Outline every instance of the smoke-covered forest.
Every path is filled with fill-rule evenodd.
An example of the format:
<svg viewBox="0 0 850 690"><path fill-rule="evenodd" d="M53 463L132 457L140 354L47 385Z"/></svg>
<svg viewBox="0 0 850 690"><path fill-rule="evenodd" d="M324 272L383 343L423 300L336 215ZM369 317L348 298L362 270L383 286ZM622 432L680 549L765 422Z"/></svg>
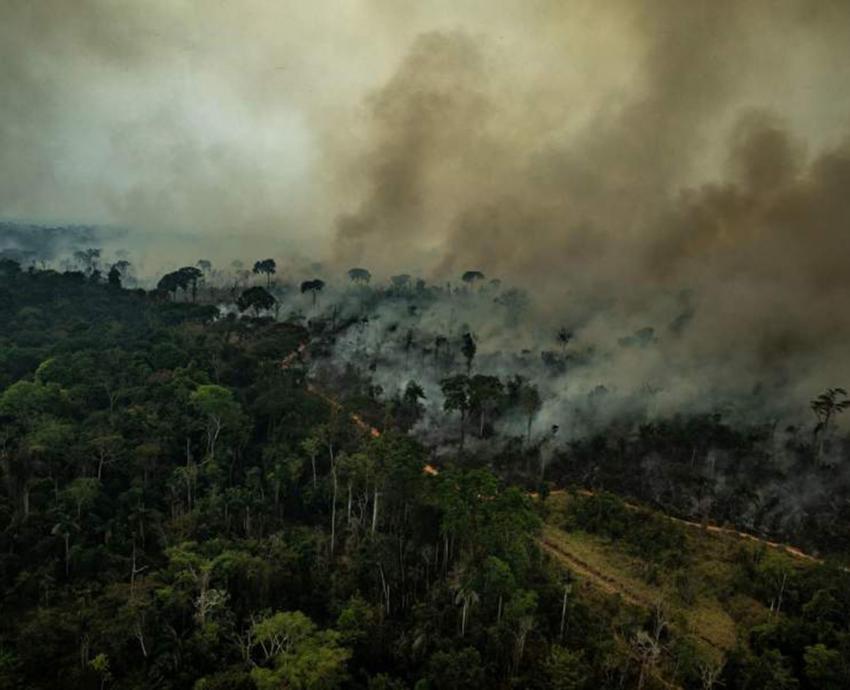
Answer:
<svg viewBox="0 0 850 690"><path fill-rule="evenodd" d="M850 685L850 42L848 0L310 0L144 0L0 0L0 688L123 690L603 690L846 690Z"/></svg>
<svg viewBox="0 0 850 690"><path fill-rule="evenodd" d="M613 341L593 342L587 320L542 322L532 295L473 268L440 285L403 273L380 282L363 266L335 275L266 258L218 266L206 258L150 279L137 274L129 252L89 246L87 232L78 246L46 259L7 249L0 265L2 474L2 606L0 681L9 687L317 688L642 687L844 687L850 606L847 436L838 423L850 400L839 386L815 392L799 411L773 403L769 392L720 391L704 400L664 399L669 380L651 378L661 342L687 327L687 309L677 300L670 322L641 327ZM692 611L725 609L723 625Z"/></svg>

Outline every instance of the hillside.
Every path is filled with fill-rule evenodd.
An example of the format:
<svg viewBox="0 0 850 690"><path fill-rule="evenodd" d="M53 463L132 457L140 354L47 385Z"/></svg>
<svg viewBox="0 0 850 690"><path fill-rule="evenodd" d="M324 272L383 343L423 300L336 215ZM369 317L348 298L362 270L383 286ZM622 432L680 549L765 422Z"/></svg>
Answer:
<svg viewBox="0 0 850 690"><path fill-rule="evenodd" d="M800 608L800 596L808 583L834 578L834 584L843 588L850 582L846 568L826 567L810 556L745 534L690 523L621 501L612 494L592 494L586 491L558 491L547 495L541 507L546 517L539 540L544 551L570 575L570 594L591 602L599 608L627 606L641 611L655 621L660 636L650 646L655 654L647 664L662 682L679 687L676 679L683 649L698 648L703 658L698 670L703 683L720 682L723 666L743 654L751 654L779 630L798 629L797 615L811 613L812 602Z"/></svg>

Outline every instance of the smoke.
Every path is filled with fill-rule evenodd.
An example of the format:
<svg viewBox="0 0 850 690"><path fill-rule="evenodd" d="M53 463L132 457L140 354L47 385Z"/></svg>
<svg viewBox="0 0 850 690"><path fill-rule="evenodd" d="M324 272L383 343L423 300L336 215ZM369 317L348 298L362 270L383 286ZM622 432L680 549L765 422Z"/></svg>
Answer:
<svg viewBox="0 0 850 690"><path fill-rule="evenodd" d="M848 53L850 14L838 3L805 8L803 3L713 3L708 7L661 1L641 8L626 2L607 12L570 2L542 17L539 4L525 16L528 40L521 44L466 32L427 33L417 38L395 74L368 100L369 136L359 161L366 180L358 205L338 218L335 249L340 262L366 262L385 271L412 266L448 280L474 268L528 287L548 321L575 321L590 303L616 304L592 317L591 327L601 341L610 340L634 322L639 327L687 316L687 328L662 334L655 363L642 362L637 371L699 397L714 388L743 389L792 383L796 403L833 380L848 380L850 365L841 350L849 335L850 282L844 261L850 241L848 79L834 69ZM559 27L567 40L581 17L599 44L554 40L534 19ZM672 294L690 294L682 314L663 314ZM616 359L611 378L631 379L637 364ZM607 42L617 38L619 53Z"/></svg>
<svg viewBox="0 0 850 690"><path fill-rule="evenodd" d="M354 264L367 266L379 280L402 271L445 282L472 268L526 289L532 300L522 321L505 322L499 306L468 315L483 350L542 348L560 323L576 330L576 346L611 348L587 377L559 383L574 389L660 387L656 403L666 410L725 391L782 391L799 405L825 386L850 381L850 364L842 352L850 331L848 272L843 264L850 236L850 71L850 5L842 1L764 0L701 3L568 0L360 1L309 3L154 1L141 5L103 0L0 0L0 213L7 219L121 227L151 272L208 257L218 262L274 256L283 270L310 255L323 260L328 281ZM618 342L647 327L655 328L652 348L623 347Z"/></svg>

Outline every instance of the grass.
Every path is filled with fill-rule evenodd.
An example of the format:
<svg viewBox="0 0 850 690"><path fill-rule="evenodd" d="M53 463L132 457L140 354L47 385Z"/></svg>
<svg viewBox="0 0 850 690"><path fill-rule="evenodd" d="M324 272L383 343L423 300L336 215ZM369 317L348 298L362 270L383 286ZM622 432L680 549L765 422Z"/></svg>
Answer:
<svg viewBox="0 0 850 690"><path fill-rule="evenodd" d="M692 636L717 652L731 650L750 627L768 618L769 612L763 604L740 592L740 561L742 549L754 552L760 548L758 544L742 540L730 535L710 533L700 529L683 526L685 541L683 564L675 568L641 559L628 544L602 536L572 529L565 529L570 501L577 499L566 493L550 495L546 502L546 522L542 534L543 546L554 559L577 574L585 587L609 595L618 594L629 604L650 608L662 601L672 621L674 633ZM779 552L771 556L786 559L795 569L810 566Z"/></svg>

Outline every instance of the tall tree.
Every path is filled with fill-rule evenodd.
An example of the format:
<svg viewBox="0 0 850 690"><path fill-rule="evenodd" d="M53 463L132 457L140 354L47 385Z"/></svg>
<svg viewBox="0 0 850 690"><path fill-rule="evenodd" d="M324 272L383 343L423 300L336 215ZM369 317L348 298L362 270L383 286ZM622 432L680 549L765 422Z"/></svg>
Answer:
<svg viewBox="0 0 850 690"><path fill-rule="evenodd" d="M508 383L508 397L512 404L516 405L524 416L526 421L526 443L530 444L532 425L535 417L542 407L542 399L536 386L528 381L520 375L515 375Z"/></svg>
<svg viewBox="0 0 850 690"><path fill-rule="evenodd" d="M466 361L467 375L468 377L470 375L473 361L477 351L477 347L475 337L469 332L465 332L462 337L461 347L461 351Z"/></svg>
<svg viewBox="0 0 850 690"><path fill-rule="evenodd" d="M444 409L447 411L457 411L460 416L460 441L459 446L461 451L463 450L465 441L466 422L467 414L470 408L471 403L470 386L470 380L468 376L461 374L443 379L440 383L442 392L444 396Z"/></svg>
<svg viewBox="0 0 850 690"><path fill-rule="evenodd" d="M347 677L346 664L351 655L350 650L340 645L340 634L332 630L321 630L304 614L299 611L289 612L277 612L254 623L250 635L256 661L251 676L259 690L277 690L281 688L296 688L306 690L331 690L341 686Z"/></svg>
<svg viewBox="0 0 850 690"><path fill-rule="evenodd" d="M478 270L469 270L464 272L462 276L462 281L471 287L480 281L484 281L485 277L484 273Z"/></svg>
<svg viewBox="0 0 850 690"><path fill-rule="evenodd" d="M191 293L193 302L196 302L198 282L203 275L199 269L195 267L187 266L166 274L158 281L157 289L167 292L175 296L178 289Z"/></svg>
<svg viewBox="0 0 850 690"><path fill-rule="evenodd" d="M487 416L497 409L503 397L504 387L498 377L478 374L470 378L470 410L479 414L479 437L483 438Z"/></svg>
<svg viewBox="0 0 850 690"><path fill-rule="evenodd" d="M815 434L817 438L817 457L819 462L822 457L825 439L829 432L831 424L836 416L850 407L850 400L845 389L840 387L834 387L828 389L811 402L810 406L818 421L815 430Z"/></svg>
<svg viewBox="0 0 850 690"><path fill-rule="evenodd" d="M401 291L405 290L409 287L412 278L410 274L405 273L392 276L390 280L393 287Z"/></svg>
<svg viewBox="0 0 850 690"><path fill-rule="evenodd" d="M115 288L121 288L121 273L117 267L114 264L110 269L107 276L107 281L110 287Z"/></svg>
<svg viewBox="0 0 850 690"><path fill-rule="evenodd" d="M204 415L206 419L205 427L207 440L207 459L211 461L215 459L216 444L222 431L226 425L237 422L240 409L239 404L234 400L232 392L227 388L217 385L200 385L191 395L191 401Z"/></svg>
<svg viewBox="0 0 850 690"><path fill-rule="evenodd" d="M424 389L415 381L411 380L407 384L401 396L401 406L402 428L408 428L417 422L424 411L424 407L420 401L426 399Z"/></svg>
<svg viewBox="0 0 850 690"><path fill-rule="evenodd" d="M101 255L101 249L97 248L89 248L82 250L76 250L73 254L74 258L80 267L86 274L90 275L95 272L98 268Z"/></svg>
<svg viewBox="0 0 850 690"><path fill-rule="evenodd" d="M271 258L255 261L252 271L255 275L265 274L267 278L267 287L270 287L271 276L276 273L276 264L275 260Z"/></svg>
<svg viewBox="0 0 850 690"><path fill-rule="evenodd" d="M267 311L274 308L277 301L265 288L258 286L253 286L243 291L237 300L237 307L243 312L252 309L257 318L262 311Z"/></svg>
<svg viewBox="0 0 850 690"><path fill-rule="evenodd" d="M351 282L363 285L368 285L372 278L370 271L364 268L355 267L348 270L347 274Z"/></svg>
<svg viewBox="0 0 850 690"><path fill-rule="evenodd" d="M557 341L560 346L562 351L562 355L565 354L566 347L573 337L572 331L571 333L567 328L563 326L558 329L556 336Z"/></svg>
<svg viewBox="0 0 850 690"><path fill-rule="evenodd" d="M312 303L315 308L318 293L319 294L324 288L326 284L321 279L315 278L317 279L308 280L301 283L301 287L300 289L302 294L309 292L312 294Z"/></svg>

